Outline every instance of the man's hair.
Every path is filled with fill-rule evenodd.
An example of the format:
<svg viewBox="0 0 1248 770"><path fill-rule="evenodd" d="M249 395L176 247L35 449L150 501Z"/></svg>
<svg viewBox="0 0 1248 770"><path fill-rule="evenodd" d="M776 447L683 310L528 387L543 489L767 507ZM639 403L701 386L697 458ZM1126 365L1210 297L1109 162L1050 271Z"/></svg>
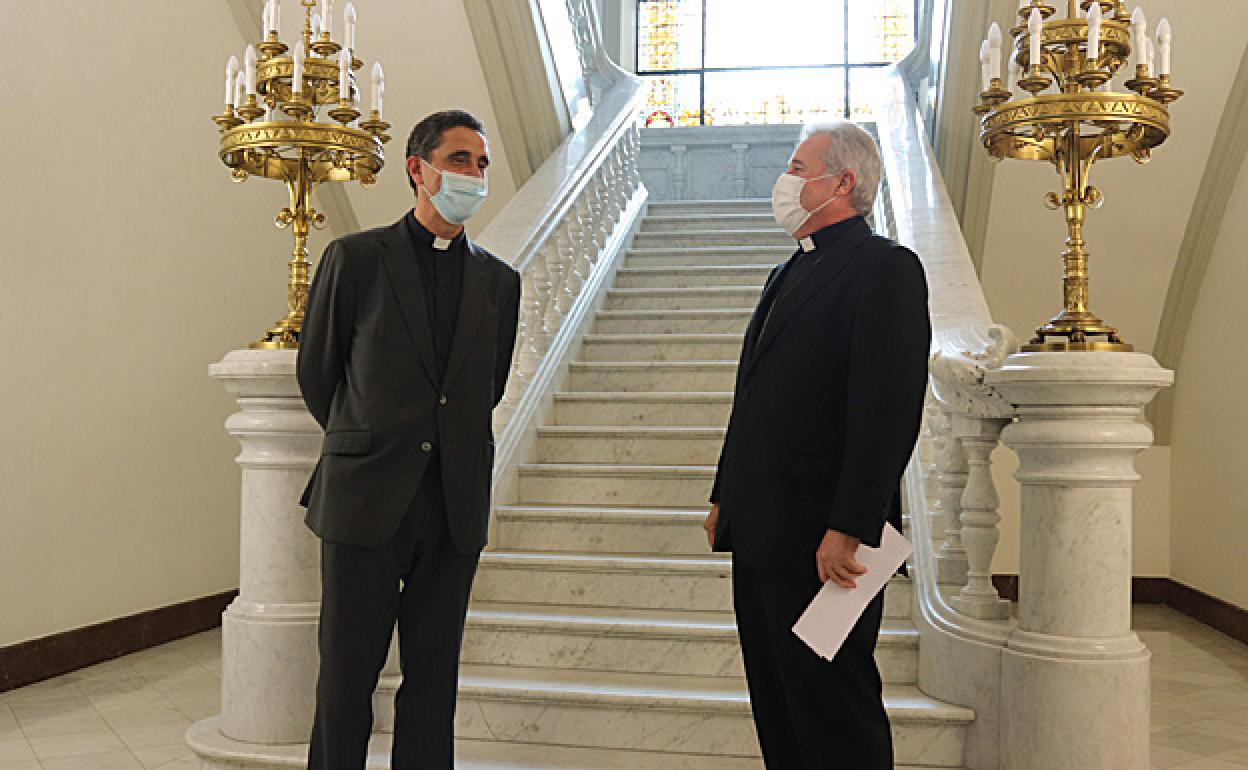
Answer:
<svg viewBox="0 0 1248 770"><path fill-rule="evenodd" d="M483 123L471 114L461 110L447 110L430 114L415 125L409 135L406 147L406 158L418 157L428 162L431 158L431 152L441 144L444 132L451 128L460 127L468 128L479 133L483 133ZM408 173L409 183L414 191L418 191L418 186Z"/></svg>
<svg viewBox="0 0 1248 770"><path fill-rule="evenodd" d="M857 178L851 197L851 205L862 216L869 217L879 188L881 173L881 163L878 149L871 135L859 125L848 121L807 125L802 133L802 141L816 135L828 135L830 140L822 158L828 173L838 173L845 170L853 170Z"/></svg>

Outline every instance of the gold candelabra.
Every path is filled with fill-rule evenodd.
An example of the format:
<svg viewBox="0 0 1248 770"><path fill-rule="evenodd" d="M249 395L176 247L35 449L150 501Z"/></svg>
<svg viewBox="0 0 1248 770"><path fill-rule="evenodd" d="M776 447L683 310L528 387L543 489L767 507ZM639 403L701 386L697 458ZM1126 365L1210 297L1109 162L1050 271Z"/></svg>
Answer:
<svg viewBox="0 0 1248 770"><path fill-rule="evenodd" d="M281 0L268 0L264 8L263 41L247 47L243 67L231 56L226 71L226 104L223 112L213 117L220 129L219 155L238 183L254 175L287 183L290 204L277 214L276 226L292 230L294 246L289 264L287 312L252 348L297 348L307 300L309 268L307 242L310 227L322 228L326 216L310 206L311 194L321 183L355 181L371 187L384 163L383 144L391 138L384 133L390 126L380 118L385 81L379 62L372 70L372 108L368 118L352 125L361 115L354 72L364 66L355 56L355 8L348 2L344 10L344 43L332 40L332 0L298 0L303 22L293 48L279 40ZM328 121L318 115L326 106Z"/></svg>
<svg viewBox="0 0 1248 770"><path fill-rule="evenodd" d="M1042 0L1021 0L1019 25L1010 30L1015 39L1010 82L1020 93L1009 91L1000 76L1001 34L995 22L981 48L984 87L974 111L980 115L980 139L993 160L1010 158L1052 162L1062 182L1062 191L1045 196L1048 208L1064 211L1068 232L1063 259L1063 309L1039 329L1024 351L1131 351L1133 347L1121 339L1116 328L1103 321L1089 309L1088 255L1082 233L1088 208L1100 208L1104 195L1088 182L1095 161L1126 156L1146 164L1153 150L1170 134L1168 105L1183 95L1171 85L1170 58L1171 30L1165 18L1158 26L1156 47L1146 32L1144 12L1138 8L1128 16L1124 0L1068 0L1068 18L1055 18L1056 8ZM1126 64L1124 90L1111 90L1115 76Z"/></svg>

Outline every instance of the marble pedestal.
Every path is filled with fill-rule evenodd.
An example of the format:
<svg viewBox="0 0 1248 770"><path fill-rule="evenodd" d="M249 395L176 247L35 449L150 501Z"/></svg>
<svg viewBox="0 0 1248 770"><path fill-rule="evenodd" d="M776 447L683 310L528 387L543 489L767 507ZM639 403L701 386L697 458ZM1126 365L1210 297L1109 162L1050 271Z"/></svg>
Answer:
<svg viewBox="0 0 1248 770"><path fill-rule="evenodd" d="M226 430L241 443L242 489L240 515L240 594L223 615L222 684L221 714L192 728L187 739L208 767L230 767L222 753L242 759L250 752L238 748L307 743L313 714L318 657L316 637L319 607L319 542L303 523L304 511L296 502L319 455L321 431L304 406L295 381L295 350L236 350L209 368L212 377L222 381L241 409L227 419Z"/></svg>
<svg viewBox="0 0 1248 770"><path fill-rule="evenodd" d="M1017 478L1022 485L1019 623L1009 638L1003 659L1003 767L1009 770L1049 770L1060 767L1088 767L1142 770L1149 768L1149 653L1130 627L1132 490L1139 478L1134 466L1135 457L1152 443L1152 429L1141 419L1144 406L1174 378L1149 355L1130 353L1023 353L1010 356L1002 367L989 373L987 381L1017 407L1018 420L1004 429L1001 440L1019 455Z"/></svg>

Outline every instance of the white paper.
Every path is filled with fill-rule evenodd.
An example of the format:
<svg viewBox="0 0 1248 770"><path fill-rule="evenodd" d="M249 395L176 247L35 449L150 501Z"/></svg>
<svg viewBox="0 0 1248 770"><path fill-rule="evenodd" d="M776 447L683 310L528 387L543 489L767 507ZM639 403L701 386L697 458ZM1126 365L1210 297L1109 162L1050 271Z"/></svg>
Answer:
<svg viewBox="0 0 1248 770"><path fill-rule="evenodd" d="M857 561L868 569L867 573L855 579L856 588L846 589L829 580L823 586L793 627L793 632L821 657L832 660L867 606L896 572L912 551L912 544L890 524L886 524L883 530L880 547L859 546L856 556Z"/></svg>

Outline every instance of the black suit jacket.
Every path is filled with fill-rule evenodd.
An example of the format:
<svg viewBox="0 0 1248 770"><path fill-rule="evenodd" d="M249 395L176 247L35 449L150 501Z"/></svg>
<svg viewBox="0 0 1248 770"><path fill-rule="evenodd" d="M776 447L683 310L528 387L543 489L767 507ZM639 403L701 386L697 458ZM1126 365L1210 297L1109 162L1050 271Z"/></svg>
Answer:
<svg viewBox="0 0 1248 770"><path fill-rule="evenodd" d="M873 235L863 219L856 219L813 235L818 248L801 259L817 259L797 285L784 286L760 339L764 312L775 289L780 268L773 270L748 330L736 382L734 402L711 499L720 504L715 549L729 551L763 569L804 575L815 571L814 554L828 528L856 536L865 544L876 546L898 490L899 481L917 438L925 391L930 334L925 275L916 254L892 241Z"/></svg>
<svg viewBox="0 0 1248 770"><path fill-rule="evenodd" d="M300 502L308 508L306 523L322 540L370 547L382 544L394 533L413 500L434 450L439 454L449 528L456 549L467 554L485 546L494 449L491 412L503 395L514 346L520 290L519 276L514 269L470 241L466 244L461 301L444 381L437 383L432 334L414 249L403 219L395 224L339 238L326 248L311 287L298 353L297 378L308 409L325 431L322 455Z"/></svg>

